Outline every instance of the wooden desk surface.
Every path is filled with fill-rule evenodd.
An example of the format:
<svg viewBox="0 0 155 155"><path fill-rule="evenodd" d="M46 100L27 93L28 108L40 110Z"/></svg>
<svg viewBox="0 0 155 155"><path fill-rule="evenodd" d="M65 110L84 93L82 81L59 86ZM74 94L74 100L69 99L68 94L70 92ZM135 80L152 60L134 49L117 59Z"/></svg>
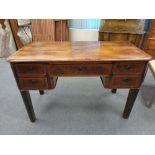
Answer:
<svg viewBox="0 0 155 155"><path fill-rule="evenodd" d="M36 61L40 62L44 61L59 62L82 61L87 62L87 61L91 62L110 61L130 61L134 60L141 61L147 61L151 59L151 56L139 49L132 44L128 42L122 41L108 41L100 42L96 41L98 42L34 42L27 45L22 48L16 52L7 59L7 61L12 62L27 62L31 61L36 62Z"/></svg>

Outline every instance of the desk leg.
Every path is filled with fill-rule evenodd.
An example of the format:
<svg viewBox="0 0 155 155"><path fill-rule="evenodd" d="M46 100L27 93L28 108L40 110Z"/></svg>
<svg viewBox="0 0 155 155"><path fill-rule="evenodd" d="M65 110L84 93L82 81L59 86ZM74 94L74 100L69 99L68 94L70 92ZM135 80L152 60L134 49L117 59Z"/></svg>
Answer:
<svg viewBox="0 0 155 155"><path fill-rule="evenodd" d="M43 95L44 93L44 91L43 90L39 90L40 95Z"/></svg>
<svg viewBox="0 0 155 155"><path fill-rule="evenodd" d="M118 89L112 89L111 92L115 94L117 90Z"/></svg>
<svg viewBox="0 0 155 155"><path fill-rule="evenodd" d="M30 91L20 91L22 97L27 111L29 117L32 123L33 122L34 122L36 118L35 115L32 104L31 99L29 92Z"/></svg>
<svg viewBox="0 0 155 155"><path fill-rule="evenodd" d="M130 89L129 92L127 100L123 114L123 118L127 119L129 116L135 101L139 91L139 89Z"/></svg>

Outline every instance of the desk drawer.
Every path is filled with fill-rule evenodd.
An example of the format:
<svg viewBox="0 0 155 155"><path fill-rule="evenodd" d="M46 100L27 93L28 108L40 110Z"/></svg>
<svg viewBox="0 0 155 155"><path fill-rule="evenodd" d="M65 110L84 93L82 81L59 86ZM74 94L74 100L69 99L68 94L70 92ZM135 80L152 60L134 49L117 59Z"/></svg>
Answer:
<svg viewBox="0 0 155 155"><path fill-rule="evenodd" d="M140 87L141 81L141 77L139 76L115 76L111 77L107 77L103 78L102 76L103 83L106 89L107 88L136 88Z"/></svg>
<svg viewBox="0 0 155 155"><path fill-rule="evenodd" d="M48 89L48 83L46 78L19 78L19 86L21 90L41 90Z"/></svg>
<svg viewBox="0 0 155 155"><path fill-rule="evenodd" d="M144 62L142 63L126 62L118 62L114 64L113 70L113 74L139 74L143 72L144 70L145 64Z"/></svg>
<svg viewBox="0 0 155 155"><path fill-rule="evenodd" d="M97 75L106 75L110 74L112 66L112 64L108 63L110 64L92 64L84 65L86 64L80 65L76 64L72 65L49 65L48 72L49 70L49 75L52 76L82 76L87 75L85 76L90 75L90 76Z"/></svg>
<svg viewBox="0 0 155 155"><path fill-rule="evenodd" d="M41 64L16 64L15 66L16 72L18 77L42 77L46 75L46 72L45 65Z"/></svg>

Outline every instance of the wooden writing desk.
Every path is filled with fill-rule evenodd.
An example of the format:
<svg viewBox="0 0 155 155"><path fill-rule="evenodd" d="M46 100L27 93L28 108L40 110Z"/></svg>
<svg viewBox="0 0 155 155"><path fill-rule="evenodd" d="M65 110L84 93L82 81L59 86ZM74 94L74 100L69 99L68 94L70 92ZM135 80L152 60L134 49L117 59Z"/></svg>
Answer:
<svg viewBox="0 0 155 155"><path fill-rule="evenodd" d="M144 79L148 61L152 58L147 54L130 43L128 42L119 42L105 41L103 42L34 42L22 48L12 55L7 59L11 64L12 69L19 89L21 93L24 102L29 116L31 121L35 121L35 116L29 93L29 90L41 90L54 89L56 85L57 79L60 76L97 76L101 77L102 82L105 88L109 88L113 89L122 88L130 89L123 115L124 118L128 118L132 108L140 87Z"/></svg>

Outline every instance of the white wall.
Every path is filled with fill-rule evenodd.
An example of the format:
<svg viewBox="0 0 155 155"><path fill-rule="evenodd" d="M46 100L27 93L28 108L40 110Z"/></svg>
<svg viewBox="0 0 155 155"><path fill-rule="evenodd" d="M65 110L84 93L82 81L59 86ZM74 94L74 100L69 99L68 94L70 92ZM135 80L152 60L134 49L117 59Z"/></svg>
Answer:
<svg viewBox="0 0 155 155"><path fill-rule="evenodd" d="M70 41L98 41L98 30L95 30L91 29L93 30L89 29L78 29L70 28L69 31L69 37Z"/></svg>

